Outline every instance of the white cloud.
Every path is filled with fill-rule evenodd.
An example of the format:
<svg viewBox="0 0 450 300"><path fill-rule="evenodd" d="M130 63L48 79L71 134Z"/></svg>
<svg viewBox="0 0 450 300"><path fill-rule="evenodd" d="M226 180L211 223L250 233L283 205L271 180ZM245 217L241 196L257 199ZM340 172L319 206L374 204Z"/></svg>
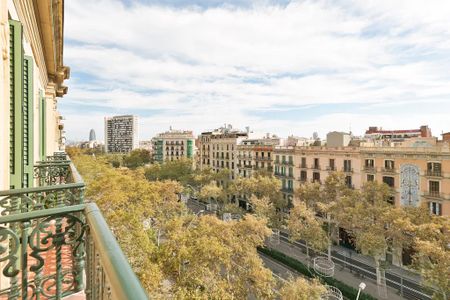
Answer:
<svg viewBox="0 0 450 300"><path fill-rule="evenodd" d="M80 79L69 82L70 91L62 103L66 102L80 109L66 113L67 119L85 114L92 106L118 110L164 110L155 116L141 118L143 127L141 136L147 137L170 126L199 131L228 123L243 127L249 125L262 132L305 134L312 131L345 130L347 119L361 125L361 130L370 124L387 126L416 127L423 123L436 124L437 130L446 129L440 120L439 109L420 118L419 111L416 119L382 110L386 105L399 104L409 101L441 103L450 100L450 41L450 2L434 0L425 2L417 0L337 1L295 1L286 6L256 5L250 8L227 7L205 8L176 8L139 4L124 6L120 1L94 1L72 0L66 3L66 36L65 63L71 66L73 74L82 74ZM316 105L323 103L333 104L344 103L371 103L374 111L364 116L353 113L344 116L318 112L317 117L301 122L301 117L284 121L265 120L248 113L253 110L273 110L273 114L277 114L276 108L282 106ZM67 124L69 138L83 138L86 130L68 119ZM108 114L92 113L84 119L88 128L90 120L100 127L101 122L91 120ZM395 117L403 121L389 122Z"/></svg>

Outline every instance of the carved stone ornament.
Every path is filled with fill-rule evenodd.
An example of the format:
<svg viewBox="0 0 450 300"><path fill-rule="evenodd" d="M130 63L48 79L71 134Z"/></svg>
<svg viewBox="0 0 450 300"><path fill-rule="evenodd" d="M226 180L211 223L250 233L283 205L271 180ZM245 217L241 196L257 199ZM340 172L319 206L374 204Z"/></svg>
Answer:
<svg viewBox="0 0 450 300"><path fill-rule="evenodd" d="M7 60L8 58L8 23L3 21L1 21L0 26L1 44L0 42L2 55L3 60Z"/></svg>

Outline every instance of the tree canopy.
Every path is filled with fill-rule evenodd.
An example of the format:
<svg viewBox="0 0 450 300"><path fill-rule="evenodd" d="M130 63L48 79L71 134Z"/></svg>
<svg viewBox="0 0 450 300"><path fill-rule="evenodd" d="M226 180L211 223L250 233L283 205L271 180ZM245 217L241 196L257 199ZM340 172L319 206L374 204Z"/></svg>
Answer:
<svg viewBox="0 0 450 300"><path fill-rule="evenodd" d="M247 214L239 221L225 222L211 215L199 216L189 213L185 205L178 201L177 195L182 189L180 183L171 180L159 181L151 181L147 180L143 169L114 169L105 157L90 157L81 155L73 158L87 185L86 198L97 203L136 273L152 298L163 299L169 298L186 299L244 299L251 295L259 299L274 299L275 282L270 270L265 268L256 250L271 233L264 219L259 219Z"/></svg>

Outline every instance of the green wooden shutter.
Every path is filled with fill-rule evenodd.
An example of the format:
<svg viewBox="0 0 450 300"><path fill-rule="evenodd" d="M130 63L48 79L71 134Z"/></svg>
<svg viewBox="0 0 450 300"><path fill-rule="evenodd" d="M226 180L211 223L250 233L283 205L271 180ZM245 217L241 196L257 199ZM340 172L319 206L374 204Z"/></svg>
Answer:
<svg viewBox="0 0 450 300"><path fill-rule="evenodd" d="M42 91L40 91L40 96L39 117L39 138L40 160L44 160L46 157L46 101Z"/></svg>
<svg viewBox="0 0 450 300"><path fill-rule="evenodd" d="M13 20L9 20L10 30L10 183L11 189L22 187L23 169L22 146L23 146L22 111L23 85L23 57L22 34L22 26L20 22Z"/></svg>
<svg viewBox="0 0 450 300"><path fill-rule="evenodd" d="M33 183L34 148L33 115L33 61L32 57L25 56L24 60L23 81L23 86L24 90L23 95L23 104L22 108L23 114L23 159L24 169L23 180L22 187L32 187Z"/></svg>

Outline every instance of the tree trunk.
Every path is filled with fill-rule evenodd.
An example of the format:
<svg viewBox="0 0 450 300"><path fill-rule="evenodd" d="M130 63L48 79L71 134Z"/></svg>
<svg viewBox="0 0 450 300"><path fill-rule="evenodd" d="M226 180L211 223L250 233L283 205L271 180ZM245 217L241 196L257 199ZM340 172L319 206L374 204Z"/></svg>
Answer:
<svg viewBox="0 0 450 300"><path fill-rule="evenodd" d="M378 295L380 298L385 299L387 298L387 290L385 272L385 267L381 268L380 264L380 260L379 258L375 258L376 267L377 285L378 291Z"/></svg>
<svg viewBox="0 0 450 300"><path fill-rule="evenodd" d="M377 285L381 285L380 266L380 264L379 259L375 258L376 269L376 273Z"/></svg>
<svg viewBox="0 0 450 300"><path fill-rule="evenodd" d="M309 270L310 267L310 262L309 251L308 242L305 242L306 248L307 262L307 266Z"/></svg>
<svg viewBox="0 0 450 300"><path fill-rule="evenodd" d="M331 217L329 213L327 213L327 222L328 228L327 233L329 241L328 250L328 260L332 261L331 260Z"/></svg>

